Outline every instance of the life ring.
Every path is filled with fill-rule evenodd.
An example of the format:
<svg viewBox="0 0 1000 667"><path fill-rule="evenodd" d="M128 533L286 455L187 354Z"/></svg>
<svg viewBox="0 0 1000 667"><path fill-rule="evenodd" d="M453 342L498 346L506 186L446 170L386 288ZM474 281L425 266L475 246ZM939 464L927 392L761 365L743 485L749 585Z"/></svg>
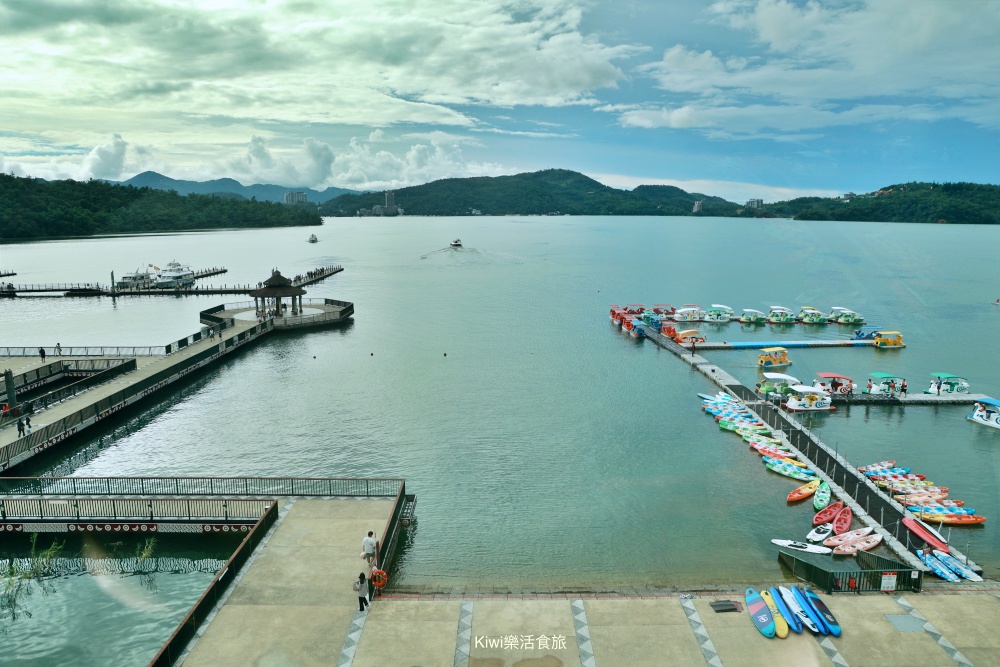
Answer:
<svg viewBox="0 0 1000 667"><path fill-rule="evenodd" d="M383 571L379 569L373 569L371 572L371 582L376 588L380 588L384 587L387 582L387 574Z"/></svg>

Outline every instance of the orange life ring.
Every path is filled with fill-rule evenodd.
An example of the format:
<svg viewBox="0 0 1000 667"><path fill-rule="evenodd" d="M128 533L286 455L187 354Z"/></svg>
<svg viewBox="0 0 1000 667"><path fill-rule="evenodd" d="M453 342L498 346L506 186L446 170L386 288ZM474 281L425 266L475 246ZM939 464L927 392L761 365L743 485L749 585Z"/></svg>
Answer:
<svg viewBox="0 0 1000 667"><path fill-rule="evenodd" d="M384 587L387 582L387 576L385 572L376 568L371 571L371 579L372 583L376 588L380 588Z"/></svg>

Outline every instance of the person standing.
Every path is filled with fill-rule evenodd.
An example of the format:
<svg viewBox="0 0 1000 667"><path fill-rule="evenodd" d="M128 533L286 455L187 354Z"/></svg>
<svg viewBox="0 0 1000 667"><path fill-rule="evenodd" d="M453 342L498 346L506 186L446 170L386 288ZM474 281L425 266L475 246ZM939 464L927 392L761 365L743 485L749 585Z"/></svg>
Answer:
<svg viewBox="0 0 1000 667"><path fill-rule="evenodd" d="M696 345L695 341L693 338L691 341L691 355L695 357Z"/></svg>
<svg viewBox="0 0 1000 667"><path fill-rule="evenodd" d="M354 583L353 586L353 590L357 592L359 603L359 612L365 612L366 608L369 604L369 584L364 573L362 572Z"/></svg>
<svg viewBox="0 0 1000 667"><path fill-rule="evenodd" d="M30 434L31 432L31 424L30 415L26 415L24 418L26 430L26 434Z"/></svg>
<svg viewBox="0 0 1000 667"><path fill-rule="evenodd" d="M942 381L942 380L939 376L936 381L936 388L937 394L939 397L941 393Z"/></svg>
<svg viewBox="0 0 1000 667"><path fill-rule="evenodd" d="M363 551L362 556L368 563L371 567L375 562L376 557L377 543L374 531L369 531L366 537L363 539L362 544Z"/></svg>
<svg viewBox="0 0 1000 667"><path fill-rule="evenodd" d="M25 436L25 427L23 419L19 417L16 423L17 427L18 435L19 438Z"/></svg>
<svg viewBox="0 0 1000 667"><path fill-rule="evenodd" d="M872 380L869 378L867 382L867 392L870 394L872 392L873 386Z"/></svg>
<svg viewBox="0 0 1000 667"><path fill-rule="evenodd" d="M905 379L904 378L901 382L900 389L900 397L905 397L907 394L908 385Z"/></svg>
<svg viewBox="0 0 1000 667"><path fill-rule="evenodd" d="M43 347L40 347L38 351L41 361L44 362L46 357L46 355L45 351Z"/></svg>
<svg viewBox="0 0 1000 667"><path fill-rule="evenodd" d="M62 351L61 344L57 343L55 347L55 354L56 356L60 356L62 355Z"/></svg>
<svg viewBox="0 0 1000 667"><path fill-rule="evenodd" d="M896 384L894 379L891 379L889 385L890 395L891 397L895 395L896 388Z"/></svg>

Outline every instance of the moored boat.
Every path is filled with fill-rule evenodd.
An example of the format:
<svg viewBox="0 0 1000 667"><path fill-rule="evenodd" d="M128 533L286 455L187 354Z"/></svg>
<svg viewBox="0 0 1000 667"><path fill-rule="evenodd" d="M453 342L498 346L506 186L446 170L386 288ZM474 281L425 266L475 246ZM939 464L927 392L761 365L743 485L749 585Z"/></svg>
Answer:
<svg viewBox="0 0 1000 667"><path fill-rule="evenodd" d="M767 321L767 317L761 310L743 308L740 318L739 316L739 321L743 324L764 325Z"/></svg>
<svg viewBox="0 0 1000 667"><path fill-rule="evenodd" d="M860 393L875 395L894 395L898 393L905 379L895 374L879 372L869 374L871 379L868 382L868 386Z"/></svg>
<svg viewBox="0 0 1000 667"><path fill-rule="evenodd" d="M787 394L792 393L790 387L802 384L800 380L790 375L780 373L764 372L763 375L765 379L759 386L758 393L767 396L771 394Z"/></svg>
<svg viewBox="0 0 1000 667"><path fill-rule="evenodd" d="M188 287L194 284L195 280L194 272L187 266L172 260L159 274L154 285L158 288L179 288Z"/></svg>
<svg viewBox="0 0 1000 667"><path fill-rule="evenodd" d="M965 378L953 374L936 372L931 374L933 379L928 388L922 393L939 395L942 394L969 393L971 387Z"/></svg>
<svg viewBox="0 0 1000 667"><path fill-rule="evenodd" d="M841 324L854 325L860 325L864 323L864 317L860 314L848 308L837 306L833 306L829 315L829 321Z"/></svg>
<svg viewBox="0 0 1000 667"><path fill-rule="evenodd" d="M858 551L866 551L872 549L883 541L883 535L879 534L872 534L835 547L833 553L836 555L856 555Z"/></svg>
<svg viewBox="0 0 1000 667"><path fill-rule="evenodd" d="M722 304L712 304L709 308L705 309L703 320L707 322L713 322L722 323L731 321L735 315L733 309Z"/></svg>
<svg viewBox="0 0 1000 667"><path fill-rule="evenodd" d="M790 388L794 393L789 395L784 405L785 409L789 411L829 411L834 409L830 396L827 392L817 388L803 385L797 385Z"/></svg>
<svg viewBox="0 0 1000 667"><path fill-rule="evenodd" d="M874 346L879 349L901 349L905 347L902 333L898 331L879 331L874 339Z"/></svg>
<svg viewBox="0 0 1000 667"><path fill-rule="evenodd" d="M850 377L842 374L829 372L819 372L813 386L830 394L849 395L855 393L857 386Z"/></svg>
<svg viewBox="0 0 1000 667"><path fill-rule="evenodd" d="M767 322L777 324L793 324L797 322L795 314L792 310L782 306L770 306L767 318Z"/></svg>
<svg viewBox="0 0 1000 667"><path fill-rule="evenodd" d="M157 275L155 271L156 267L149 265L144 269L140 268L133 272L124 274L120 280L116 281L115 286L118 289L147 289L155 286Z"/></svg>
<svg viewBox="0 0 1000 667"><path fill-rule="evenodd" d="M705 315L705 311L696 306L691 307L684 307L676 309L674 313L670 317L677 322L701 322Z"/></svg>
<svg viewBox="0 0 1000 667"><path fill-rule="evenodd" d="M800 310L797 320L804 324L826 324L830 322L828 316L812 306L803 306Z"/></svg>

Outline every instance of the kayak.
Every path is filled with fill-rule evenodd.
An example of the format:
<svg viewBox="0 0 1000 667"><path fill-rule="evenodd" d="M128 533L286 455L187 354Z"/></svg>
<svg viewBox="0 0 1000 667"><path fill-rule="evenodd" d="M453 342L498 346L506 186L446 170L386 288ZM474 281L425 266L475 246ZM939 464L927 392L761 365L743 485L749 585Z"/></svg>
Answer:
<svg viewBox="0 0 1000 667"><path fill-rule="evenodd" d="M823 509L829 505L832 495L830 487L828 483L824 481L820 484L815 493L813 503L814 509L818 511Z"/></svg>
<svg viewBox="0 0 1000 667"><path fill-rule="evenodd" d="M783 639L787 637L789 633L789 626L785 619L780 612L778 607L770 591L766 590L762 590L758 593L767 606L771 614L775 627L775 636Z"/></svg>
<svg viewBox="0 0 1000 667"><path fill-rule="evenodd" d="M905 517L900 521L905 527L932 547L947 553L951 551L946 541L935 529L918 519L911 517Z"/></svg>
<svg viewBox="0 0 1000 667"><path fill-rule="evenodd" d="M839 535L847 532L850 528L853 518L853 513L850 507L845 506L838 512L833 521L833 529L835 534Z"/></svg>
<svg viewBox="0 0 1000 667"><path fill-rule="evenodd" d="M882 480L889 481L927 481L925 475L919 474L907 474L887 473L885 474L879 474L871 476L870 479L878 481Z"/></svg>
<svg viewBox="0 0 1000 667"><path fill-rule="evenodd" d="M766 464L782 465L782 466L799 468L803 467L801 463L796 461L785 461L783 457L773 457L765 455L762 455L762 462ZM809 475L815 475L815 472L807 469L799 470Z"/></svg>
<svg viewBox="0 0 1000 667"><path fill-rule="evenodd" d="M986 518L980 515L942 514L932 513L920 514L922 520L937 523L942 523L952 525L974 525L981 524L986 522Z"/></svg>
<svg viewBox="0 0 1000 667"><path fill-rule="evenodd" d="M946 514L966 514L971 515L976 513L975 508L970 508L955 506L948 506L937 504L920 504L912 506L908 506L907 509L915 514L943 513Z"/></svg>
<svg viewBox="0 0 1000 667"><path fill-rule="evenodd" d="M936 501L932 499L933 494L900 496L900 498L906 499L908 503L919 506L928 505L935 505L955 508L964 507L965 503L963 500L955 499L942 499Z"/></svg>
<svg viewBox="0 0 1000 667"><path fill-rule="evenodd" d="M863 474L868 477L885 474L909 474L912 469L903 467L893 467L891 468L882 468L865 470Z"/></svg>
<svg viewBox="0 0 1000 667"><path fill-rule="evenodd" d="M957 583L960 581L959 577L934 556L930 554L924 554L921 549L916 549L915 551L919 559L935 574L939 577L953 583Z"/></svg>
<svg viewBox="0 0 1000 667"><path fill-rule="evenodd" d="M865 472L869 470L880 468L890 468L895 466L896 462L895 460L887 460L872 464L871 464L858 468L858 472Z"/></svg>
<svg viewBox="0 0 1000 667"><path fill-rule="evenodd" d="M792 540L782 539L772 539L771 542L779 546L806 552L820 554L827 554L831 553L831 549L826 547Z"/></svg>
<svg viewBox="0 0 1000 667"><path fill-rule="evenodd" d="M840 534L834 535L829 537L824 540L824 545L832 547L839 546L865 537L872 533L875 528L868 526Z"/></svg>
<svg viewBox="0 0 1000 667"><path fill-rule="evenodd" d="M924 502L932 501L939 502L948 499L948 493L932 493L928 492L920 493L899 494L893 495L893 499L904 504Z"/></svg>
<svg viewBox="0 0 1000 667"><path fill-rule="evenodd" d="M836 555L855 555L859 551L866 551L876 546L882 542L883 538L882 534L873 534L835 547L833 553Z"/></svg>
<svg viewBox="0 0 1000 667"><path fill-rule="evenodd" d="M824 540L832 534L832 523L825 523L814 528L806 537L807 540L814 542L819 542Z"/></svg>
<svg viewBox="0 0 1000 667"><path fill-rule="evenodd" d="M956 574L971 581L978 582L982 582L983 578L966 565L950 554L942 552L938 550L934 550L933 555L948 568Z"/></svg>
<svg viewBox="0 0 1000 667"><path fill-rule="evenodd" d="M800 481L811 481L814 477L803 470L794 466L783 464L767 463L766 467L773 472Z"/></svg>
<svg viewBox="0 0 1000 667"><path fill-rule="evenodd" d="M814 516L813 521L813 525L819 525L825 523L832 522L836 515L844 506L843 501L838 501L829 505Z"/></svg>
<svg viewBox="0 0 1000 667"><path fill-rule="evenodd" d="M820 480L817 479L807 483L791 491L787 496L787 502L795 502L809 497L814 494L820 484Z"/></svg>

